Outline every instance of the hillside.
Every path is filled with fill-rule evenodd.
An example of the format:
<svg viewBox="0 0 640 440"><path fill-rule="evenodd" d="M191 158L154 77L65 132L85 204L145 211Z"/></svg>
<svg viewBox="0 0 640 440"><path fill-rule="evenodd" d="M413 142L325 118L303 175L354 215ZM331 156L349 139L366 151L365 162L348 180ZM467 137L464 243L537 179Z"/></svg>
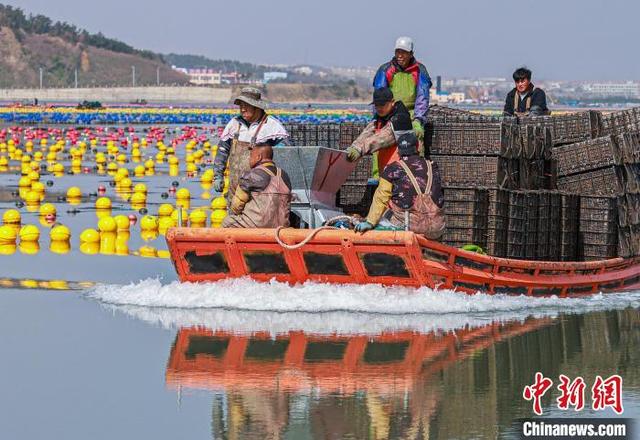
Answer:
<svg viewBox="0 0 640 440"><path fill-rule="evenodd" d="M73 87L75 83L75 72L77 68L79 87L95 86L132 85L132 65L136 68L136 85L156 85L158 69L161 84L186 84L189 80L182 73L174 71L166 64L161 56L148 51L141 51L117 40L107 38L100 34L91 34L74 26L58 22L54 23L46 17L39 15L25 15L20 9L0 4L0 88L40 87L40 68L43 68L43 87Z"/></svg>

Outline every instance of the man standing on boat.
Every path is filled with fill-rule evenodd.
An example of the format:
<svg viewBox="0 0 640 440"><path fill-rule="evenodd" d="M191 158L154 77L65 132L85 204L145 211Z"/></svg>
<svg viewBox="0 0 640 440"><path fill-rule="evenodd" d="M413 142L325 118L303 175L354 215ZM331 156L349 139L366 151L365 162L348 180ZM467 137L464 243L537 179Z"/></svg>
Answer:
<svg viewBox="0 0 640 440"><path fill-rule="evenodd" d="M389 87L397 101L401 101L411 113L413 127L419 140L423 140L429 105L429 95L432 82L426 67L414 58L414 44L412 38L404 36L396 40L394 57L388 62L379 67L373 81L374 89ZM383 165L378 168L383 169Z"/></svg>
<svg viewBox="0 0 640 440"><path fill-rule="evenodd" d="M250 169L249 158L251 148L259 146L276 146L285 145L289 137L288 133L279 120L272 116L266 114L267 102L262 99L260 90L252 87L246 87L241 90L241 94L234 99L234 103L240 107L240 115L233 118L226 126L221 136L213 166L214 174L213 190L222 192L224 188L224 173L228 164L229 176L228 200L232 202L234 193L241 175Z"/></svg>
<svg viewBox="0 0 640 440"><path fill-rule="evenodd" d="M509 93L506 98L504 109L504 114L510 116L541 116L550 114L547 104L545 92L541 89L534 86L531 82L532 72L525 67L519 67L512 75L516 86Z"/></svg>
<svg viewBox="0 0 640 440"><path fill-rule="evenodd" d="M347 150L347 159L352 162L357 160L364 155L378 152L378 166L381 171L389 163L399 159L397 150L396 139L403 134L413 130L410 113L402 101L394 101L394 95L389 87L374 90L373 101L376 111L374 120L370 122Z"/></svg>
<svg viewBox="0 0 640 440"><path fill-rule="evenodd" d="M364 232L375 228L385 230L409 230L419 234L423 234L427 239L437 240L443 235L445 228L445 220L443 208L444 200L440 175L437 165L419 155L417 149L418 141L414 133L409 132L399 137L398 144L399 160L388 164L383 170L366 220L358 224L355 229L359 232Z"/></svg>
<svg viewBox="0 0 640 440"><path fill-rule="evenodd" d="M288 174L276 166L273 161L273 150L271 146L262 146L250 147L250 154L249 161L251 169L242 175L231 202L230 213L223 221L221 226L231 228L273 228L289 226L289 219L291 195L291 183Z"/></svg>

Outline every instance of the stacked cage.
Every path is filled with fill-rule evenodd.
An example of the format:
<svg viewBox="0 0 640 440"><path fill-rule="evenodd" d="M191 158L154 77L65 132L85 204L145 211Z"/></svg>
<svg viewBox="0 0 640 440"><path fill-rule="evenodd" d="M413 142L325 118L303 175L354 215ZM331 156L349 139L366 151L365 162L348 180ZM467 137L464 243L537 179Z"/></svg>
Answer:
<svg viewBox="0 0 640 440"><path fill-rule="evenodd" d="M581 195L580 222L578 252L578 258L590 259L607 258L618 256L628 257L640 254L637 243L640 239L640 207L636 201L640 190L640 136L633 131L615 135L608 135L592 140L556 147L553 151L553 156L557 163L559 189ZM627 124L635 125L634 120L628 118L636 112L626 112L624 116L611 118L615 121L623 120Z"/></svg>
<svg viewBox="0 0 640 440"><path fill-rule="evenodd" d="M425 133L425 150L429 151L431 159L438 164L442 179L447 185L496 187L503 188L517 188L519 168L518 158L519 144L518 127L513 121L462 119L443 120L431 119Z"/></svg>
<svg viewBox="0 0 640 440"><path fill-rule="evenodd" d="M468 244L476 244L482 247L486 247L488 210L489 204L489 192L485 189L464 187L448 186L443 188L444 192L445 202L444 209L446 217L447 225L442 242L451 246L459 247Z"/></svg>

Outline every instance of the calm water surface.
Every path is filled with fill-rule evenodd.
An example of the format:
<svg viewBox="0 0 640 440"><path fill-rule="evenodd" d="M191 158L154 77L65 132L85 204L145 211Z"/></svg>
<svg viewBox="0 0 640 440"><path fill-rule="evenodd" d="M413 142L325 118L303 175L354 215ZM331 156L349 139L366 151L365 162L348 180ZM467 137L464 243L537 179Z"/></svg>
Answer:
<svg viewBox="0 0 640 440"><path fill-rule="evenodd" d="M43 173L42 181L52 180L46 196L58 208L58 220L71 228L71 244L62 250L50 244L47 225L36 212L21 208L23 222L38 225L42 235L36 247L0 245L0 439L257 439L516 438L511 424L516 418L532 416L531 403L522 400L522 392L539 370L557 383L559 374L584 377L590 388L596 376L622 375L625 417L640 418L640 293L583 300L544 300L461 296L455 293L375 287L307 285L296 287L240 281L201 286L178 283L168 258L139 258L140 248L167 250L162 234L142 234L137 224L126 237L124 256L116 256L110 248L81 249L78 237L84 228L95 227L98 219L90 197L75 206L58 199L71 185L79 185L86 195L104 184L114 203L112 215L138 213L109 184L109 174L80 174L55 177ZM147 184L149 213L156 213L159 204L176 200L161 198L174 181L192 191L191 208L208 206L214 193L196 177L170 177L165 163L157 166L156 174L132 179ZM0 211L15 207L19 169L12 167L0 175ZM558 415L555 388L543 399L545 415ZM367 312L374 308L389 314Z"/></svg>
<svg viewBox="0 0 640 440"><path fill-rule="evenodd" d="M422 332L398 329L374 334L337 335L308 332L298 326L294 315L289 332L243 332L235 329L243 313L225 312L215 317L217 329L195 324L199 320L206 324L208 311L184 317L177 311L106 306L78 291L7 289L0 292L1 367L0 430L5 439L160 438L480 438L513 437L512 420L532 415L531 404L521 398L523 386L530 384L537 370L556 380L559 374L584 377L590 386L596 375L620 374L624 379L625 417L640 417L640 310L630 309L520 319L446 331ZM281 313L267 312L260 317L260 322L288 320ZM551 392L544 401L546 412L554 412ZM223 328L226 313L230 329ZM181 320L195 325L181 326Z"/></svg>

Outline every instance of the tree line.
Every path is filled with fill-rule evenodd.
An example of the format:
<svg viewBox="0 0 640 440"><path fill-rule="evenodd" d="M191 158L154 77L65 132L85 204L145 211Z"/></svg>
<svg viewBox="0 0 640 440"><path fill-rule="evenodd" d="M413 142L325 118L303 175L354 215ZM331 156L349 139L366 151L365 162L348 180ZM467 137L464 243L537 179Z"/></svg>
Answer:
<svg viewBox="0 0 640 440"><path fill-rule="evenodd" d="M66 41L76 44L78 43L88 45L120 53L133 54L149 59L156 59L164 61L160 55L148 50L139 50L121 41L104 36L101 32L94 34L66 22L54 21L48 17L40 14L25 14L22 9L6 5L0 4L0 26L5 26L15 30L20 30L28 33L41 34L45 34L62 38Z"/></svg>

